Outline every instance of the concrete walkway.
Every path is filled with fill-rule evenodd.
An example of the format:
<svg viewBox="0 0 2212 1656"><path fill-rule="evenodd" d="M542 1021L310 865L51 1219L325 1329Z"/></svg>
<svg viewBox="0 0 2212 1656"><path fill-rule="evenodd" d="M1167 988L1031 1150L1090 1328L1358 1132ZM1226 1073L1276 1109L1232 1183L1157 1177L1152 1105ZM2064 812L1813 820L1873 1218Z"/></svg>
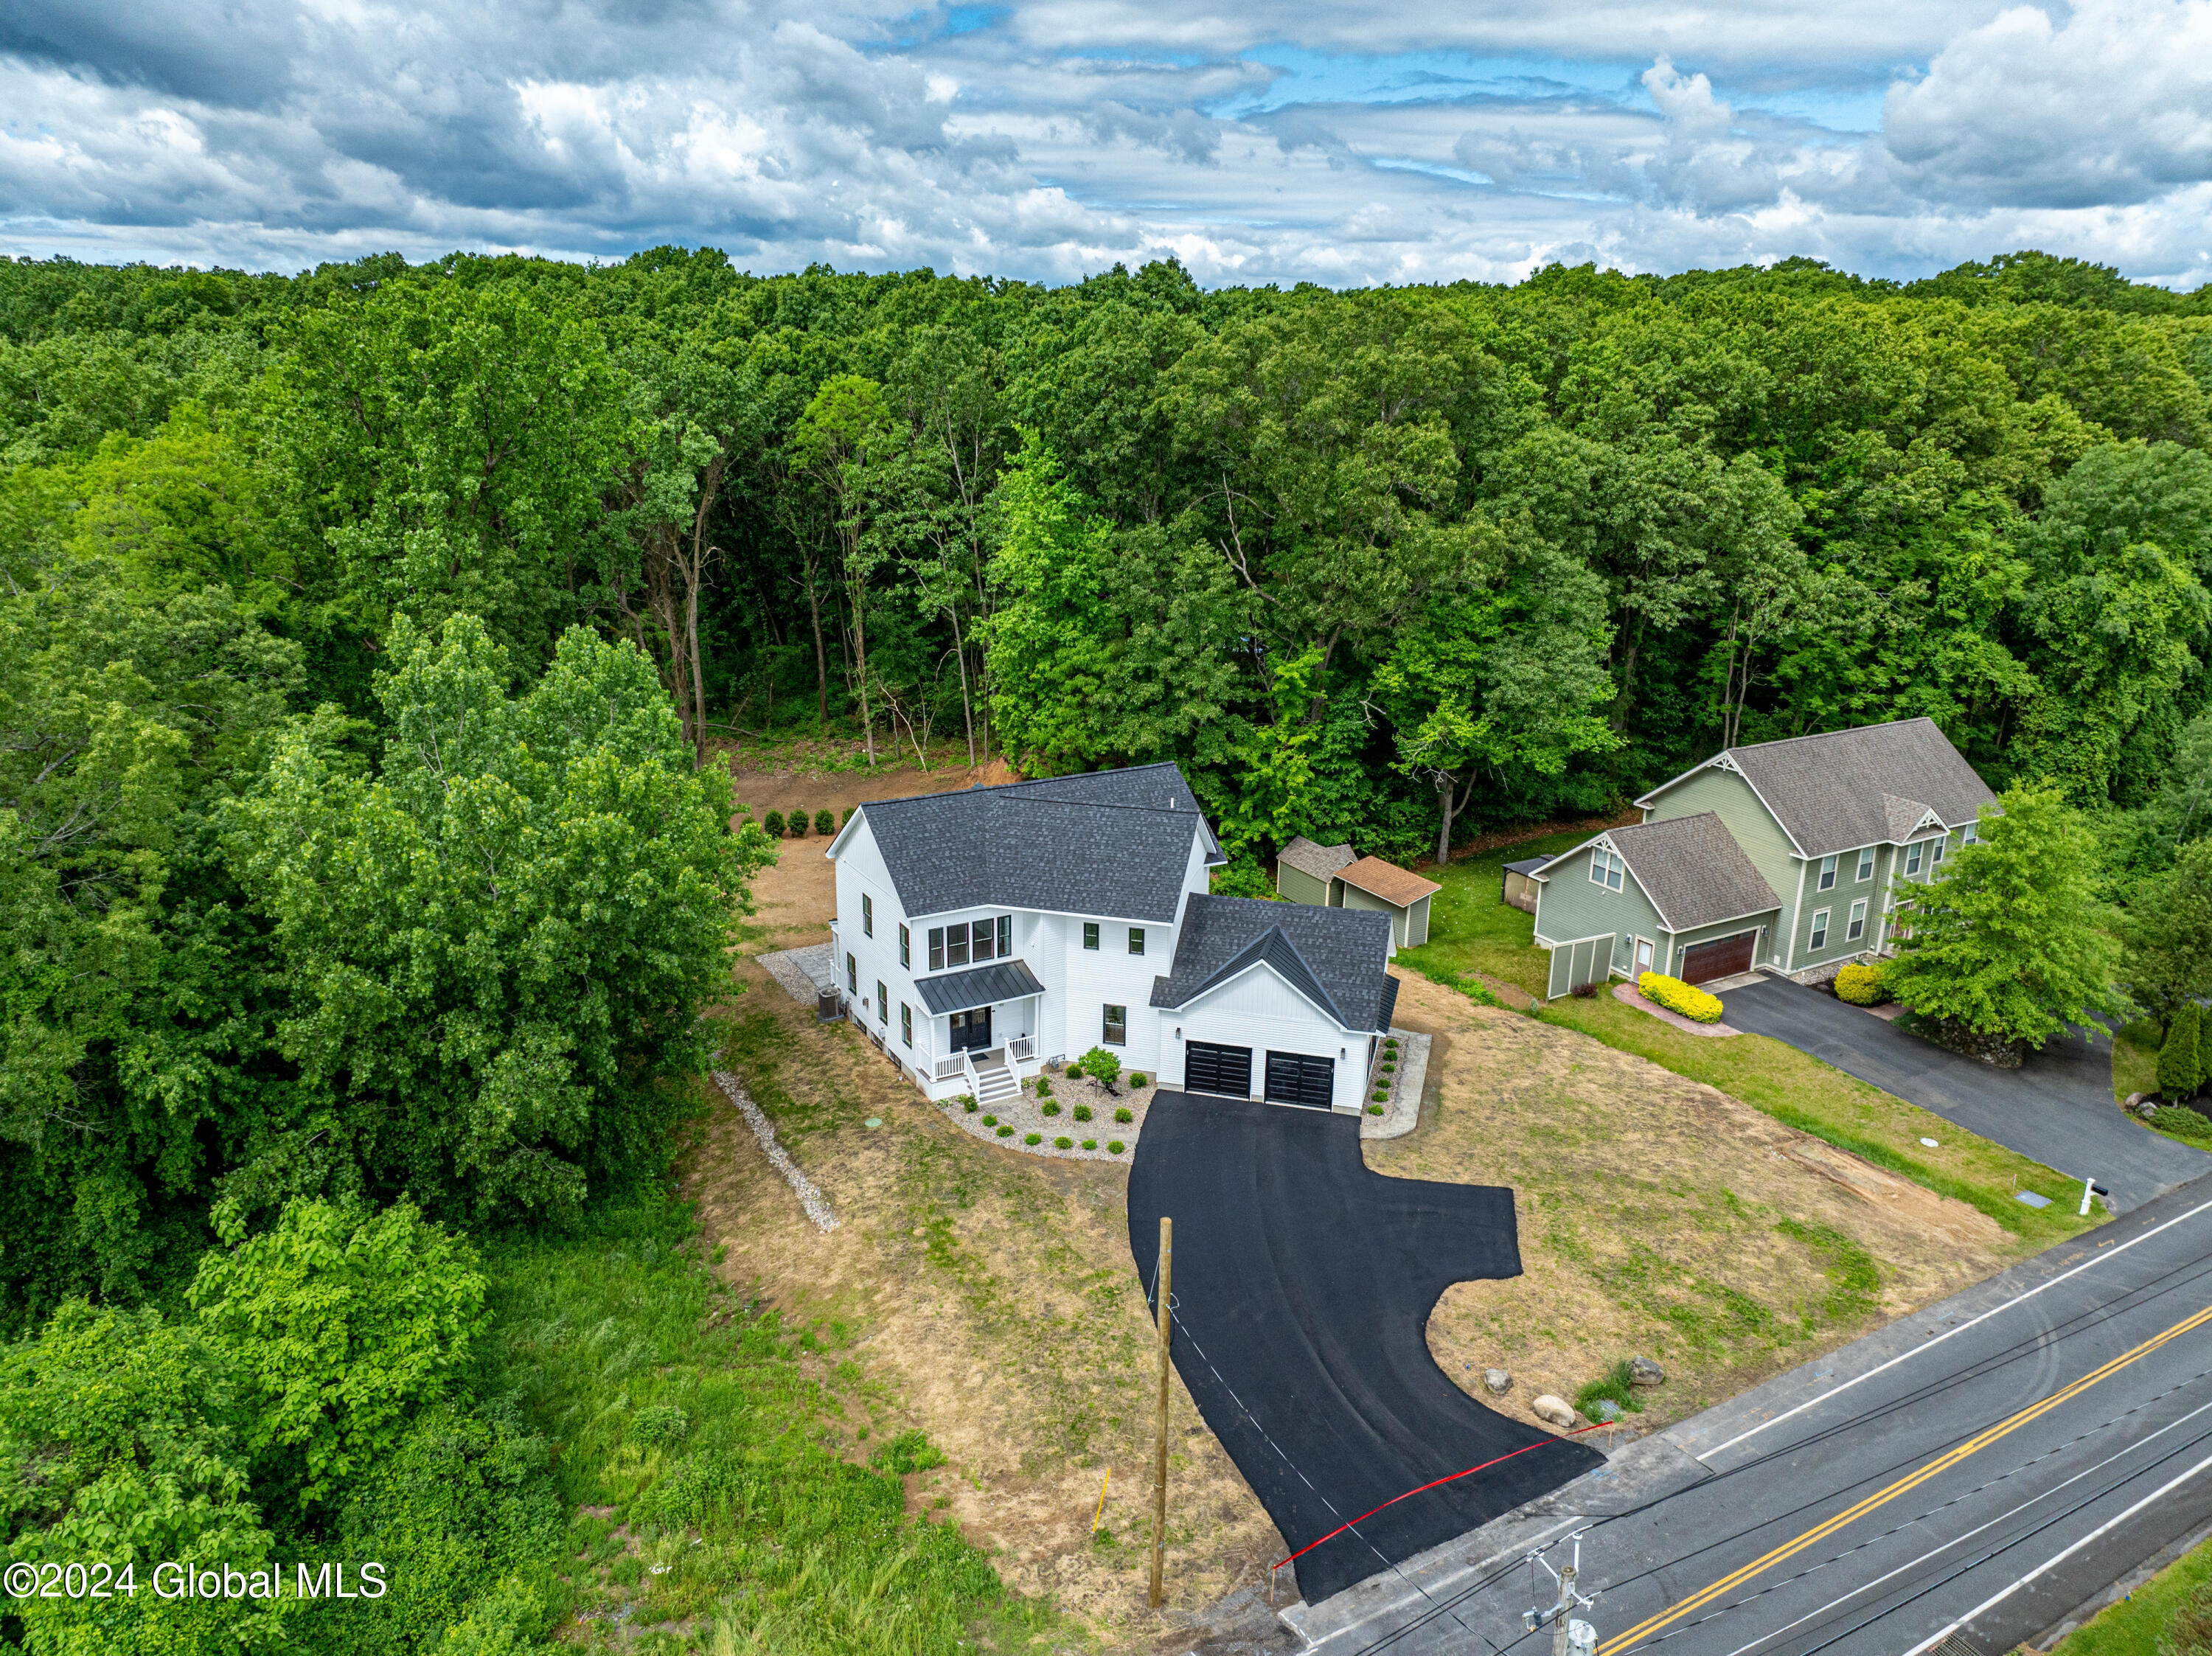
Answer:
<svg viewBox="0 0 2212 1656"><path fill-rule="evenodd" d="M2125 1212L2166 1190L2212 1171L2212 1156L2153 1133L2119 1111L2111 1091L2111 1040L2106 1031L2071 1032L2030 1056L2020 1070L2002 1070L1945 1050L1820 991L1778 978L1731 991L1724 998L1725 1018L1736 1028L1778 1039L1970 1131L2076 1179L2093 1178L2109 1190L2114 1211Z"/></svg>

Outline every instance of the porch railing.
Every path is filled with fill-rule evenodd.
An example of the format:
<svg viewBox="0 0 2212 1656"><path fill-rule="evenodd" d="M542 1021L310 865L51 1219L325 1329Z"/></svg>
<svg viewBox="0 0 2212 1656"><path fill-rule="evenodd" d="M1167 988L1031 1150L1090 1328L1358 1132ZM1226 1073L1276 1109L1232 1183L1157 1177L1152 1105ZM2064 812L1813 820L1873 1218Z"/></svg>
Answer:
<svg viewBox="0 0 2212 1656"><path fill-rule="evenodd" d="M933 1060L933 1078L939 1081L953 1078L962 1074L967 1069L966 1054L963 1052L939 1057Z"/></svg>
<svg viewBox="0 0 2212 1656"><path fill-rule="evenodd" d="M1024 1036L1011 1039L1007 1044L1006 1049L1009 1059L1020 1062L1029 1061L1034 1057L1035 1046L1032 1038Z"/></svg>

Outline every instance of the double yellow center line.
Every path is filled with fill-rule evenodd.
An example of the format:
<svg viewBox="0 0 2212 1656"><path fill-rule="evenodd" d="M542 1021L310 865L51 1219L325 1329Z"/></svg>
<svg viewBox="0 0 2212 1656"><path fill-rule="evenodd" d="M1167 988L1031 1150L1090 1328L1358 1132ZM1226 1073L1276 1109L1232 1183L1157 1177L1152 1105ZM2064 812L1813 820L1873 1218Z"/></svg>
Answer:
<svg viewBox="0 0 2212 1656"><path fill-rule="evenodd" d="M2212 1307L2208 1307L1960 1445L1826 1520L1602 1645L1598 1656L1614 1656L1643 1639L1691 1615L1725 1594L1932 1478L2164 1346L2212 1320Z"/></svg>

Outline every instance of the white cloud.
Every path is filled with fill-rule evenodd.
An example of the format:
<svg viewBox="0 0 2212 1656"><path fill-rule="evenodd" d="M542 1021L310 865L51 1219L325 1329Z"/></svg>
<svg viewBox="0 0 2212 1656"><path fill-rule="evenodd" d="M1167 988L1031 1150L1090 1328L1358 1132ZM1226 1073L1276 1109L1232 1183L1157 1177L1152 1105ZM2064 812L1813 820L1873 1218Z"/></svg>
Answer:
<svg viewBox="0 0 2212 1656"><path fill-rule="evenodd" d="M1765 0L1660 8L1612 3L1365 8L1202 4L1167 12L1118 0L1043 0L965 31L902 0L493 1L469 9L415 0L253 0L179 14L20 0L0 17L0 248L289 267L394 246L419 257L459 246L613 256L660 241L713 242L757 270L829 262L1071 279L1109 263L1175 254L1203 281L1510 280L1553 257L1655 270L1807 253L1869 272L1909 274L2027 244L2116 263L2136 275L2192 283L2212 271L2203 225L2212 167L2212 0L2086 0L2061 20L2001 2L1820 8ZM1823 127L1801 112L1872 97L1887 85L1881 135ZM1262 59L1295 47L1308 67L1295 76Z"/></svg>

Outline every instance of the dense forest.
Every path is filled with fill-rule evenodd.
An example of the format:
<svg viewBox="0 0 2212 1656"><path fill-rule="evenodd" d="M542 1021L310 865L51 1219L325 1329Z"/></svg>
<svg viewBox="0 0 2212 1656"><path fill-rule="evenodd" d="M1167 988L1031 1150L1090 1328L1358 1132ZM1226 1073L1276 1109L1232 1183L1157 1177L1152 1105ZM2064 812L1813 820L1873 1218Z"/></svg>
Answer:
<svg viewBox="0 0 2212 1656"><path fill-rule="evenodd" d="M1925 713L1996 786L2049 784L2090 828L2104 899L2129 903L2212 828L2212 289L2180 296L2082 263L2022 252L1900 286L1807 263L1656 278L1553 266L1513 287L1203 291L1171 263L1057 288L929 274L744 276L716 252L661 248L605 268L513 258L372 258L297 276L0 261L0 1457L61 1438L72 1410L106 1422L67 1464L0 1466L11 1545L131 1531L218 1558L331 1547L437 1489L475 1490L455 1533L558 1536L526 1468L534 1441L489 1391L424 1435L483 1323L483 1239L599 1223L607 1203L658 1201L747 883L771 843L734 810L722 752L803 746L817 763L1012 766L1030 775L1169 758L1182 762L1233 856L1222 889L1261 890L1265 862L1295 833L1411 859L1498 827L1609 810L1720 746ZM185 1649L228 1638L204 1607L154 1606L129 1623L24 1611L0 1628L37 1650ZM288 1336L307 1283L349 1300L352 1346ZM428 1648L472 1598L455 1597L383 1649ZM341 1645L269 1606L262 1642ZM100 1400L124 1373L142 1413Z"/></svg>

